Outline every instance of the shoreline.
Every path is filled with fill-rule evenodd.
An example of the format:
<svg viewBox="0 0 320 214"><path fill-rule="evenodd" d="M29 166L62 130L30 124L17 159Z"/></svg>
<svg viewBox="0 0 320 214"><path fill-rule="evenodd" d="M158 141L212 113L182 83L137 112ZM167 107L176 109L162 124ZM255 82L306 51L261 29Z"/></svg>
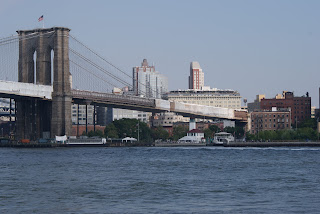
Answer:
<svg viewBox="0 0 320 214"><path fill-rule="evenodd" d="M104 144L73 144L51 143L40 143L32 142L28 143L12 142L5 143L0 143L0 147L24 148L45 148L68 147L125 147L208 147L266 147L320 147L320 142L232 142L221 144L217 144L195 143L145 143L140 142L134 143L108 142Z"/></svg>
<svg viewBox="0 0 320 214"><path fill-rule="evenodd" d="M231 142L227 143L224 143L223 146L226 147L320 147L320 142Z"/></svg>

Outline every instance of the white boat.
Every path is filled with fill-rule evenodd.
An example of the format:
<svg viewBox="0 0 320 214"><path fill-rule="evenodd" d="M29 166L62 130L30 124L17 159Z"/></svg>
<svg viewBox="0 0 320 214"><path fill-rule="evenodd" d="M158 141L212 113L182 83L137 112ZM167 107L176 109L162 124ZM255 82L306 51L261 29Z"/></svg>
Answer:
<svg viewBox="0 0 320 214"><path fill-rule="evenodd" d="M178 144L200 144L205 143L204 134L203 132L197 129L193 129L187 132L187 136L185 136L177 141Z"/></svg>
<svg viewBox="0 0 320 214"><path fill-rule="evenodd" d="M227 143L235 141L234 140L234 136L233 138L232 134L225 132L219 132L221 133L216 133L213 140L213 144L222 145L224 144L222 143Z"/></svg>

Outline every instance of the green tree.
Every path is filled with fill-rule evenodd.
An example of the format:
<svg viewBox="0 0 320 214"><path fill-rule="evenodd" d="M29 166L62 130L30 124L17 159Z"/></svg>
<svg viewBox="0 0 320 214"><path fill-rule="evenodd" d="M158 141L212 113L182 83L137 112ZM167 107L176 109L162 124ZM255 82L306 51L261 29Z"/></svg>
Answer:
<svg viewBox="0 0 320 214"><path fill-rule="evenodd" d="M96 136L95 135L95 134L93 130L89 131L87 136L90 137Z"/></svg>
<svg viewBox="0 0 320 214"><path fill-rule="evenodd" d="M255 135L250 133L251 132L246 132L246 141L249 141L256 140L256 136Z"/></svg>
<svg viewBox="0 0 320 214"><path fill-rule="evenodd" d="M224 132L231 133L233 135L235 132L235 127L230 127L228 126L224 128Z"/></svg>
<svg viewBox="0 0 320 214"><path fill-rule="evenodd" d="M115 127L112 127L112 125L109 125L108 128L106 126L105 132L107 136L111 137L111 134L115 134L115 129L117 134L118 138L131 137L138 139L138 131L139 133L139 140L145 142L149 142L152 140L151 135L151 130L146 123L140 121L136 119L132 119L124 118L119 120L113 121L113 126Z"/></svg>
<svg viewBox="0 0 320 214"><path fill-rule="evenodd" d="M221 131L219 127L216 125L210 125L209 128L213 133L217 133Z"/></svg>
<svg viewBox="0 0 320 214"><path fill-rule="evenodd" d="M206 129L204 131L205 138L212 138L214 133L210 128Z"/></svg>
<svg viewBox="0 0 320 214"><path fill-rule="evenodd" d="M165 140L169 138L169 133L161 126L158 127L153 129L152 130L152 137L154 140L159 139Z"/></svg>
<svg viewBox="0 0 320 214"><path fill-rule="evenodd" d="M307 119L302 122L298 124L298 128L312 128L314 130L318 129L317 128L317 120L314 118L310 118L308 119Z"/></svg>
<svg viewBox="0 0 320 214"><path fill-rule="evenodd" d="M241 126L236 125L235 128L235 137L238 138L243 138L244 136L245 130L244 132L244 128L245 127Z"/></svg>
<svg viewBox="0 0 320 214"><path fill-rule="evenodd" d="M317 138L317 132L311 128L309 127L304 127L306 128L301 128L297 130L297 138L300 140L316 140Z"/></svg>
<svg viewBox="0 0 320 214"><path fill-rule="evenodd" d="M95 136L104 137L105 137L103 132L100 130L96 130L95 132Z"/></svg>
<svg viewBox="0 0 320 214"><path fill-rule="evenodd" d="M181 125L173 127L173 138L175 141L185 136L186 136L187 132L188 132L188 128L183 126L179 126Z"/></svg>
<svg viewBox="0 0 320 214"><path fill-rule="evenodd" d="M119 138L118 131L116 127L115 127L113 123L110 124L105 127L104 133L106 137L111 138Z"/></svg>
<svg viewBox="0 0 320 214"><path fill-rule="evenodd" d="M140 121L139 122L139 135L140 141L145 142L152 142L151 130L149 126L147 125L148 124ZM137 134L133 135L138 139L138 129L136 129L135 132Z"/></svg>
<svg viewBox="0 0 320 214"><path fill-rule="evenodd" d="M291 130L282 130L280 138L282 139L280 140L294 140L295 136L295 131Z"/></svg>
<svg viewBox="0 0 320 214"><path fill-rule="evenodd" d="M113 121L113 123L116 128L118 132L118 134L120 138L129 137L135 137L134 132L135 132L137 128L138 120L134 119L122 118L123 119Z"/></svg>

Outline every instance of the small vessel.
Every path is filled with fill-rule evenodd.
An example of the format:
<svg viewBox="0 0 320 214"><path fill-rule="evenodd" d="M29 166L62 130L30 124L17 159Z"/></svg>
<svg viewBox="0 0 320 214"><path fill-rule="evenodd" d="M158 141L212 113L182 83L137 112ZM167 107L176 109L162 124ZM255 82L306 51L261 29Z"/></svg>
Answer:
<svg viewBox="0 0 320 214"><path fill-rule="evenodd" d="M212 142L212 143L209 144L214 145L223 145L225 143L233 142L234 140L234 138L231 133L223 132L219 132L221 133L216 133Z"/></svg>
<svg viewBox="0 0 320 214"><path fill-rule="evenodd" d="M181 138L176 142L179 144L205 144L205 142L204 133L198 129L193 129L187 132L187 136L185 136Z"/></svg>

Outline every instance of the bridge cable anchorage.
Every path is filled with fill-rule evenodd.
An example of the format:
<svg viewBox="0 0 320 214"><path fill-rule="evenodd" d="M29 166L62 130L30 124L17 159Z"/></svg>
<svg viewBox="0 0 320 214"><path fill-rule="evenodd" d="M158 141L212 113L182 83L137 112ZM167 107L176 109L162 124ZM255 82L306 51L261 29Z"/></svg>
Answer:
<svg viewBox="0 0 320 214"><path fill-rule="evenodd" d="M70 38L71 38L78 43L83 47L90 51L93 54L114 68L119 71L123 74L131 79L133 78L132 76L123 71L119 68L107 60L90 48L76 38L70 34ZM142 82L138 81L140 85L144 86L145 87L149 89L147 90L153 92L157 94L157 90L152 89ZM147 95L147 92L142 92L140 88L138 89L139 94ZM128 83L127 84L133 88L133 85Z"/></svg>

